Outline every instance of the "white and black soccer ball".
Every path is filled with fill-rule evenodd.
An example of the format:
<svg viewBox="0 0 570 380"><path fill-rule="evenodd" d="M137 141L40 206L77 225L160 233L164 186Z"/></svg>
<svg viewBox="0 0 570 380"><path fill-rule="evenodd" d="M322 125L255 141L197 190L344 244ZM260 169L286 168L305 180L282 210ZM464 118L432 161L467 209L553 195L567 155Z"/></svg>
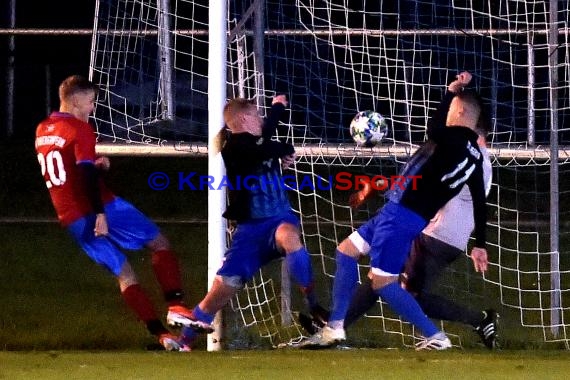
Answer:
<svg viewBox="0 0 570 380"><path fill-rule="evenodd" d="M350 123L350 134L357 145L369 147L376 145L387 135L388 127L386 119L380 114L374 111L367 110L369 111L362 111L357 113Z"/></svg>

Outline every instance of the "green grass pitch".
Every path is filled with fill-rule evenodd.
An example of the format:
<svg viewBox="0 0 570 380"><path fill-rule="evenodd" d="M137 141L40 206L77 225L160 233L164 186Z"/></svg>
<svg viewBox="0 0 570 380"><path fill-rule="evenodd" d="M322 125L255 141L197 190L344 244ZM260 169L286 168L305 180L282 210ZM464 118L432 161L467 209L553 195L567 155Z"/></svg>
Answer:
<svg viewBox="0 0 570 380"><path fill-rule="evenodd" d="M292 348L277 350L231 350L220 352L206 352L203 338L192 353L147 352L144 348L154 340L124 306L114 280L102 269L94 265L72 242L68 235L56 223L0 223L0 234L3 238L0 260L0 379L122 379L347 379L370 378L395 379L566 379L570 370L569 352L550 345L541 349L511 350L522 345L510 345L508 350L493 352L478 348L456 349L443 352L416 352L410 349L358 349L319 351L302 351ZM110 174L114 189L154 218L204 219L206 215L205 193L154 192L145 187L148 175L154 171L205 171L205 162L154 158L141 165L141 159L122 158L113 160L116 170ZM29 145L1 146L0 154L5 164L0 167L1 218L54 218L34 154ZM192 304L200 300L206 290L207 270L205 224L160 224L164 231L169 236L185 270L184 279L188 302ZM164 308L151 268L148 254L128 253L141 281L159 308ZM521 336L516 317L501 326L505 336ZM371 333L366 324L363 334ZM463 337L472 333L461 331ZM349 330L349 336L358 334Z"/></svg>
<svg viewBox="0 0 570 380"><path fill-rule="evenodd" d="M125 352L79 352L75 351L23 352L0 352L0 379L40 379L44 380L67 379L97 380L106 379L128 380L133 379L214 379L227 380L306 379L346 379L379 378L387 380L420 379L567 379L570 366L566 352L533 351L481 352L454 351L438 352L415 352L411 350L361 350L303 351L289 350L173 353Z"/></svg>

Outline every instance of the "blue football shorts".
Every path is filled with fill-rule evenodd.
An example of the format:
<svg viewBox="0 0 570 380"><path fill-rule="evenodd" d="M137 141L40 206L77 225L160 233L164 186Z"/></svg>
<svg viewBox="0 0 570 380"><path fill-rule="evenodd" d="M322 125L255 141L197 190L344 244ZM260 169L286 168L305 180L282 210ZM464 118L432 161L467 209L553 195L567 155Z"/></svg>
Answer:
<svg viewBox="0 0 570 380"><path fill-rule="evenodd" d="M231 246L224 256L222 265L217 274L223 276L232 277L239 276L243 284L251 279L262 266L268 263L272 260L283 256L285 254L278 251L275 239L275 233L277 229L281 224L286 223L292 224L299 227L299 218L293 212L280 216L238 223L236 229L233 234Z"/></svg>
<svg viewBox="0 0 570 380"><path fill-rule="evenodd" d="M357 232L370 247L369 253L370 257L370 264L372 272L379 275L389 275L398 276L402 269L409 254L412 242L421 232L428 223L425 219L407 208L396 203L388 202L376 215L363 225L357 229Z"/></svg>
<svg viewBox="0 0 570 380"><path fill-rule="evenodd" d="M68 230L79 245L93 261L111 271L115 276L119 275L126 258L121 249L132 250L139 250L158 236L159 230L157 226L141 212L128 202L119 197L104 206L108 224L109 234L103 237L94 237L95 214L90 214L77 220L68 226Z"/></svg>

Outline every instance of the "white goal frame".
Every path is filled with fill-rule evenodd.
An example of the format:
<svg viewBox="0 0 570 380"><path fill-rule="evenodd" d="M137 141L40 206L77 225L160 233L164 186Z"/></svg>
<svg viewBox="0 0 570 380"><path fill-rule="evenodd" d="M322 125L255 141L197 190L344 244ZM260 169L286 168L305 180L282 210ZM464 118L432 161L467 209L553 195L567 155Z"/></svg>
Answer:
<svg viewBox="0 0 570 380"><path fill-rule="evenodd" d="M175 95L174 90L166 85L172 63L167 57L171 42L168 37L170 33L181 36L197 34L208 35L210 56L219 57L208 61L208 71L214 75L208 75L208 143L164 142L154 145L132 143L100 143L97 148L99 153L108 155L175 156L187 156L208 157L208 174L215 177L222 177L224 169L219 152L214 148L216 136L223 124L220 111L227 100L226 85L226 59L228 39L235 32L227 29L227 1L211 1L208 9L210 24L208 30L171 30L166 18L162 19L167 31L145 30L131 33L158 34L163 43L164 65L161 69L162 80L161 89L165 109L164 120L170 120ZM558 163L570 161L570 147L558 146L559 123L556 106L550 109L551 128L549 146L536 146L534 126L534 91L532 87L534 76L533 66L529 63L528 74L529 85L528 102L528 137L525 146L491 146L490 151L494 162L499 165L510 162L539 162L543 165L550 165L550 182L553 189L558 183ZM491 36L528 34L529 31L515 29L431 30L373 30L321 29L308 32L296 30L263 30L258 19L253 30L244 30L245 35L254 37L254 56L263 57L263 36L310 33L314 35L326 37L342 35L389 35L420 34L462 35L466 34ZM349 145L294 144L299 158L308 157L384 157L401 158L408 157L416 150L414 146L397 144L367 148L359 148ZM221 217L227 199L222 191L210 191L208 209L208 280L210 286L226 247L226 223ZM551 295L551 315L552 335L557 336L560 320L560 287L560 278L556 276L558 272L559 252L559 206L558 193L553 190L550 202L551 217L550 221L552 262L551 267L551 283L554 290ZM557 0L550 0L550 29L531 31L537 35L547 36L549 54L548 61L550 88L549 95L550 104L557 104L558 75L557 71L558 59L557 52L559 35L568 36L568 29L556 28L557 10ZM254 69L258 102L266 91L262 86L264 71L262 59L256 59ZM244 17L260 17L264 10L264 0L253 0ZM219 334L212 334L208 343L208 350L220 350L222 320L216 318ZM527 62L535 62L534 50L529 45ZM169 0L158 0L162 10L170 8ZM95 31L95 33L115 33L115 31ZM129 32L119 31L124 34Z"/></svg>

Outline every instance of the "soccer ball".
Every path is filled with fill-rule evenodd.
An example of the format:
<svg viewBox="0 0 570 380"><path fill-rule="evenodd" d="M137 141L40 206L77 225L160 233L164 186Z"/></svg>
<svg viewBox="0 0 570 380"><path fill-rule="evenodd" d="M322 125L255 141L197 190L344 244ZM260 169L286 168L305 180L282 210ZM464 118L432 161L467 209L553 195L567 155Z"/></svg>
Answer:
<svg viewBox="0 0 570 380"><path fill-rule="evenodd" d="M350 134L357 145L369 147L373 146L380 142L386 135L388 131L388 128L386 120L381 114L373 111L361 111L356 114L350 124Z"/></svg>

